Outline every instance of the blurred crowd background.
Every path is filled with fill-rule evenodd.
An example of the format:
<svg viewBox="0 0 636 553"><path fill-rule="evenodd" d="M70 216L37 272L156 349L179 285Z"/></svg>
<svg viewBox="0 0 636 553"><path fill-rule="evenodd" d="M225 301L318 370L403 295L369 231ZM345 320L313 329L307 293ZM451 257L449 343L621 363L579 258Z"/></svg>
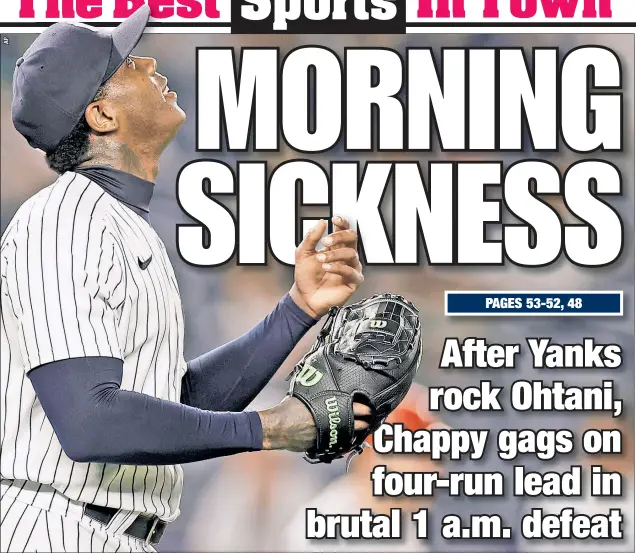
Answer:
<svg viewBox="0 0 636 553"><path fill-rule="evenodd" d="M176 225L193 222L180 210L175 197L175 179L180 168L190 160L213 157L233 165L242 160L269 160L269 168L300 155L286 149L276 154L203 154L195 152L195 46L279 46L282 54L301 45L322 44L342 54L347 46L383 46L404 52L407 47L433 47L438 55L441 47L486 47L523 46L530 56L532 47L559 46L561 57L572 48L588 43L611 47L620 57L623 65L625 152L597 155L618 165L623 175L624 195L611 201L625 222L625 249L620 261L609 267L594 270L575 267L564 260L545 269L523 270L513 266L491 268L369 267L358 298L378 292L399 292L415 302L422 311L425 352L418 379L421 386L452 384L466 387L487 378L504 387L517 379L564 380L568 383L589 384L613 377L629 408L622 420L542 413L439 413L443 423L459 428L491 428L495 434L501 428L572 428L622 426L626 442L627 456L602 460L625 474L624 490L633 491L634 294L634 35L527 34L512 35L425 34L405 36L240 36L193 34L146 34L135 53L158 58L160 72L167 76L189 118L176 140L165 153L151 208L151 221L166 244L180 282L186 318L186 353L188 359L241 335L267 313L292 284L293 272L271 260L268 267L192 268L182 261L176 253ZM298 455L281 452L250 453L186 466L181 518L170 526L160 548L164 551L269 551L334 550L334 542L312 543L304 539L304 508L315 506L326 513L346 512L348 508L402 506L406 510L430 506L430 539L424 543L411 538L400 541L341 545L343 550L479 551L527 552L531 545L520 540L455 543L439 539L439 522L445 514L502 514L506 523L516 528L521 516L538 503L528 498L452 498L441 495L426 503L378 500L370 497L369 471L375 460L373 451L367 450L346 476L343 461L329 466L308 464ZM515 370L438 370L438 360L446 336L459 337L480 336L499 343L524 343L525 336L547 336L569 344L591 335L599 341L619 343L624 349L624 367L612 371L568 370L536 373L525 354ZM625 290L625 318L444 318L443 291L460 289L525 290L604 289ZM56 179L39 152L32 151L12 127L10 112L12 75L15 61L32 42L33 35L9 35L1 48L1 228L3 232L21 202ZM313 157L327 166L330 160L414 159L424 164L432 160L502 159L508 164L534 154L452 154L436 151L425 154L346 154L342 148ZM284 378L314 338L315 330L305 338L251 408L258 409L278 402L287 389ZM512 466L499 460L492 446L486 458L478 463L448 463L445 470L499 470L510 476ZM543 462L527 455L517 461L529 467L547 469L586 461L575 455L561 462ZM617 548L608 544L569 544L573 551L633 551L633 540ZM611 505L624 504L628 536L633 534L633 496L627 495L623 500L612 498ZM432 470L426 459L395 460L397 470ZM427 423L424 387L414 393L412 411ZM565 502L591 512L608 508L609 502L573 499ZM562 168L583 157L563 150L548 157ZM566 551L565 544L533 545L534 549ZM555 204L567 221L568 215L563 205ZM390 228L391 209L385 213Z"/></svg>

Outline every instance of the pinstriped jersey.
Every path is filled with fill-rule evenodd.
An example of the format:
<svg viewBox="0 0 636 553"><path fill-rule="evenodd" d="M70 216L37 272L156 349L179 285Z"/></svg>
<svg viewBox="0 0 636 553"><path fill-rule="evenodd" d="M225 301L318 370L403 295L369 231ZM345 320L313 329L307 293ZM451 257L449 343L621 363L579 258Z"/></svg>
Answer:
<svg viewBox="0 0 636 553"><path fill-rule="evenodd" d="M5 231L1 245L1 383L2 411L0 472L3 479L24 480L50 486L68 499L116 508L155 514L168 521L178 517L183 475L181 466L135 466L74 462L66 456L44 412L27 375L30 370L50 362L79 357L104 356L124 360L122 388L175 402L180 400L181 380L187 368L183 353L183 315L179 291L172 267L161 239L145 220L84 176L68 172L22 205ZM72 405L67 416L73 416Z"/></svg>

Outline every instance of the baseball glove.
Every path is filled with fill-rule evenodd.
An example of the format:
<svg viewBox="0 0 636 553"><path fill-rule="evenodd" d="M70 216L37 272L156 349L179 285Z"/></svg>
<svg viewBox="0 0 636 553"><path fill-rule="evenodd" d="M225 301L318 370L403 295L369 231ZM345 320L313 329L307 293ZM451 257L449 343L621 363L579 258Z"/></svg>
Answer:
<svg viewBox="0 0 636 553"><path fill-rule="evenodd" d="M301 400L313 415L317 430L316 445L304 457L312 463L329 463L350 453L359 455L367 437L375 431L406 396L421 361L422 350L419 311L413 304L401 296L392 294L377 294L352 305L332 309L314 345L288 377L291 381L288 394ZM363 431L354 430L353 402L368 404L372 412L369 428Z"/></svg>

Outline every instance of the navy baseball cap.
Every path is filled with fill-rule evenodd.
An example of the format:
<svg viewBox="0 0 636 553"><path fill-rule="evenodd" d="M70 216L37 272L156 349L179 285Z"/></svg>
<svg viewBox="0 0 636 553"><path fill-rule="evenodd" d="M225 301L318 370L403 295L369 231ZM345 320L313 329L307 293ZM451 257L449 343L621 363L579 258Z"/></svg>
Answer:
<svg viewBox="0 0 636 553"><path fill-rule="evenodd" d="M144 4L130 17L110 32L80 24L64 22L56 23L41 33L21 58L17 60L13 81L12 119L15 127L26 139L32 147L46 151L54 150L64 138L68 136L83 116L86 108L94 98L98 90L119 68L140 40L149 18L150 8Z"/></svg>

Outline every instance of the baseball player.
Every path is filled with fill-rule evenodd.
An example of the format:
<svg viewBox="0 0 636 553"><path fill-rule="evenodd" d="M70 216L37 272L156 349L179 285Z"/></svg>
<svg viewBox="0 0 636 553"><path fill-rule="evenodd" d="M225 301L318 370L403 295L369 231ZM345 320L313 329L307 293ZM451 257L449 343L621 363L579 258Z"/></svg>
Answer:
<svg viewBox="0 0 636 553"><path fill-rule="evenodd" d="M186 118L154 59L130 56L148 23L149 11L145 5L112 33L60 22L43 32L15 65L12 116L15 127L34 148L44 151L48 165L60 175L57 181L25 202L7 227L1 241L1 507L1 551L153 551L168 523L177 518L183 483L182 463L259 450L306 451L317 438L313 417L300 401L290 397L273 408L255 412L244 411L311 326L332 306L344 304L363 280L357 249L357 235L341 217L333 218L335 232L322 240L325 249L316 249L328 225L322 220L303 240L296 252L295 284L269 315L246 335L187 363L183 358L184 324L178 285L163 243L151 226L148 213L161 154ZM368 428L369 408L355 404L356 428Z"/></svg>

